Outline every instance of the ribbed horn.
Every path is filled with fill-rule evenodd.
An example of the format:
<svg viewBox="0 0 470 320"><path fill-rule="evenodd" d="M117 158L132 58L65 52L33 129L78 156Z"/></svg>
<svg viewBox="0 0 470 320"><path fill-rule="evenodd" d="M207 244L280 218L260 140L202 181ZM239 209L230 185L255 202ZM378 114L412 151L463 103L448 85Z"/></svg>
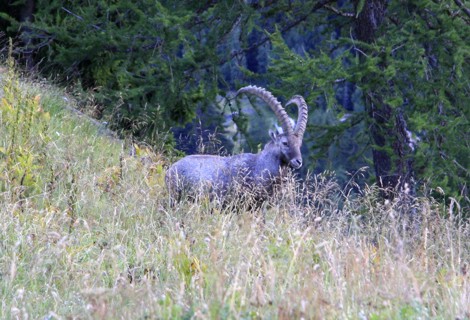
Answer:
<svg viewBox="0 0 470 320"><path fill-rule="evenodd" d="M268 91L266 89L259 87L250 85L242 88L238 90L236 95L243 93L248 93L256 96L260 98L266 102L270 107L273 111L280 122L281 126L286 134L293 134L293 129L290 123L289 117L279 101Z"/></svg>
<svg viewBox="0 0 470 320"><path fill-rule="evenodd" d="M301 139L302 138L306 129L308 117L308 107L303 97L299 95L294 95L286 104L286 106L290 104L296 104L296 105L298 109L298 119L294 129L294 133L298 135Z"/></svg>

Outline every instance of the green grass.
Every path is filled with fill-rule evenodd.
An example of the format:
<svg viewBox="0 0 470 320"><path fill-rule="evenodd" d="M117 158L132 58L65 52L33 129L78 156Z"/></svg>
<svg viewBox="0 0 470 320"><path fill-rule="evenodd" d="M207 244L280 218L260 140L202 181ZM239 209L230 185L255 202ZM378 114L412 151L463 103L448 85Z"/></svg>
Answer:
<svg viewBox="0 0 470 320"><path fill-rule="evenodd" d="M103 136L92 122L64 108L75 103L59 90L45 84L23 81L10 69L1 69L0 140L0 299L0 319L21 319L223 319L228 318L259 319L470 319L469 265L470 261L470 232L468 223L458 222L459 206L445 207L430 198L418 198L408 202L379 203L376 188L365 188L360 196L349 196L342 193L331 174L312 176L305 185L288 178L283 188L261 212L234 212L223 210L206 201L186 202L170 207L163 180L168 159L145 148L138 149L138 157L128 156L127 146L121 141ZM399 217L413 210L422 220L418 227ZM311 201L304 204L300 191L308 195Z"/></svg>

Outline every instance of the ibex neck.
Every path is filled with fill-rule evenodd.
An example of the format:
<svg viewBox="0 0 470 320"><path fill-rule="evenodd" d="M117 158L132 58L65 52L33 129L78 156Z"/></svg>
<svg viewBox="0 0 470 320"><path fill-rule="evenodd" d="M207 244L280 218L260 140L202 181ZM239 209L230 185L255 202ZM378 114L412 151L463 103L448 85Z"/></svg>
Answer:
<svg viewBox="0 0 470 320"><path fill-rule="evenodd" d="M281 165L282 167L281 154L280 149L272 143L268 143L262 151L258 155L257 163L256 168L257 173L264 175L268 174L272 177L278 176Z"/></svg>

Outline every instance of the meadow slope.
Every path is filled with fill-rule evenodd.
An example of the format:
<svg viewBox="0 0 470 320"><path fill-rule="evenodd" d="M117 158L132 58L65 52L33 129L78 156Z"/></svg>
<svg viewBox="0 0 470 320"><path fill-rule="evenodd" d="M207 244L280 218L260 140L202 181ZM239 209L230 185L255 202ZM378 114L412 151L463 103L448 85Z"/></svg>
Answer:
<svg viewBox="0 0 470 320"><path fill-rule="evenodd" d="M202 198L195 202L184 202L170 208L163 178L169 159L149 148L137 147L135 155L129 156L129 144L102 134L102 128L66 108L75 102L48 84L21 80L11 67L1 69L0 120L0 319L365 319L470 319L470 228L468 223L459 221L460 207L451 199L447 206L427 197L384 203L378 201L378 191L374 186L364 188L356 195L346 194L336 183L332 173L313 176L303 183L291 178L285 181L283 188L259 213L245 210L236 199L228 208L222 209ZM411 223L405 218L412 211L420 223Z"/></svg>

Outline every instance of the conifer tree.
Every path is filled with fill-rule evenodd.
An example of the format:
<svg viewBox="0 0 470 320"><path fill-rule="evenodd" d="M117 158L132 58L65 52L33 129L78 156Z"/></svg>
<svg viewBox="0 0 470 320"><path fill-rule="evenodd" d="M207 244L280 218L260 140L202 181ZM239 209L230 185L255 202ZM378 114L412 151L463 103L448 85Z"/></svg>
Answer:
<svg viewBox="0 0 470 320"><path fill-rule="evenodd" d="M121 0L112 2L101 0L64 2L36 0L32 22L20 23L17 11L33 1L9 3L8 7L0 6L0 18L11 34L22 29L23 47L18 51L34 53L34 60L43 72L58 73L87 90L92 90L105 116L111 119L114 127L124 129L140 137L157 137L156 133L174 126L181 126L199 115L219 125L225 120L222 110L214 102L216 97L248 83L266 85L278 96L287 98L294 94L301 94L307 98L315 117L311 117L306 137L306 151L311 159L328 158L335 168L355 169L370 160L378 185L395 190L414 189L414 185L430 184L432 189L439 187L445 195L468 201L468 182L470 177L469 94L470 10L463 1L421 0L406 1L366 0L334 1L224 1L218 2ZM244 117L234 118L239 129L247 128ZM383 194L393 198L394 192Z"/></svg>

